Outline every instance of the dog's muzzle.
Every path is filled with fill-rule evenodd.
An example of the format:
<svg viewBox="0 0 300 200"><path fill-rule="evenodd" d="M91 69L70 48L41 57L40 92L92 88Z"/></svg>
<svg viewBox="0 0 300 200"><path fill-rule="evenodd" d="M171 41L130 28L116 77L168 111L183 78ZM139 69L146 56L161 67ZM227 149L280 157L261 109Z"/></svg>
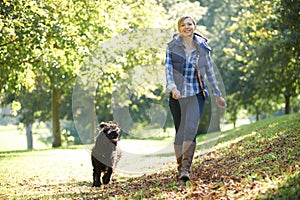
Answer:
<svg viewBox="0 0 300 200"><path fill-rule="evenodd" d="M117 131L113 130L108 133L108 137L111 141L115 142L119 141L119 133Z"/></svg>

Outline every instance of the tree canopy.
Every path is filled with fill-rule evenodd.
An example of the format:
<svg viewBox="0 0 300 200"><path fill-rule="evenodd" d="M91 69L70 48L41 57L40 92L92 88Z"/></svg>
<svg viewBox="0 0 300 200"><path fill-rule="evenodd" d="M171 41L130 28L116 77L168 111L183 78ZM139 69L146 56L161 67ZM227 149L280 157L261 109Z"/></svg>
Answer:
<svg viewBox="0 0 300 200"><path fill-rule="evenodd" d="M285 104L285 114L298 109L291 103L299 97L299 79L300 75L299 56L299 16L300 2L295 0L273 1L243 0L225 1L211 0L207 1L127 0L103 0L99 1L77 0L72 1L62 0L29 1L5 0L0 2L0 70L1 100L2 104L11 104L13 108L29 125L35 121L52 121L53 147L60 146L62 142L60 119L74 120L74 116L86 116L85 121L91 123L83 128L87 132L94 132L95 123L100 120L106 121L115 117L113 112L119 109L127 109L134 122L153 125L152 121L161 126L160 122L150 120L162 115L161 120L166 120L166 124L170 127L170 121L165 112L167 105L164 90L164 53L166 45L176 30L176 24L178 17L184 14L191 14L198 22L197 31L208 37L215 66L219 69L225 84L228 101L228 120L235 122L239 110L247 109L250 114L255 114L257 118L264 113L274 113ZM150 109L157 110L156 115L150 113ZM72 108L74 102L80 105ZM89 135L87 140L92 140L93 136ZM82 113L83 108L89 113ZM124 91L123 97L120 90Z"/></svg>

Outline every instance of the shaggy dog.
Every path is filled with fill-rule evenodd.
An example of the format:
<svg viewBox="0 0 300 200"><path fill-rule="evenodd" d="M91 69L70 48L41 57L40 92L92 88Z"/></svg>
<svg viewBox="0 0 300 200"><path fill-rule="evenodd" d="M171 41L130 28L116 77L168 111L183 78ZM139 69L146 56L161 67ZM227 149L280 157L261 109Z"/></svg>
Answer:
<svg viewBox="0 0 300 200"><path fill-rule="evenodd" d="M95 144L92 149L92 153L93 177L93 186L97 187L101 187L101 174L103 171L102 182L104 184L108 184L111 178L113 172L113 168L115 167L121 156L121 151L117 148L117 144L119 140L120 134L120 130L117 123L111 121L108 122L101 122L99 125L99 134L97 135Z"/></svg>

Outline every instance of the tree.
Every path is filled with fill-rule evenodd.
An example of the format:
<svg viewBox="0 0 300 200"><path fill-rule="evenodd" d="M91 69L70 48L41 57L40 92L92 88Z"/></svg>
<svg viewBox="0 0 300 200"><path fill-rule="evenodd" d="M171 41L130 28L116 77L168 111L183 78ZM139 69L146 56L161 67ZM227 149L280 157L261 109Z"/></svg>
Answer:
<svg viewBox="0 0 300 200"><path fill-rule="evenodd" d="M0 41L1 71L1 92L5 92L7 95L14 94L22 100L24 91L32 94L38 90L44 95L46 91L51 94L51 109L53 140L52 147L62 146L60 119L65 116L71 116L65 109L62 113L60 104L70 98L76 77L85 76L86 58L90 58L91 54L96 53L102 58L109 60L104 66L98 65L98 71L91 71L91 75L97 78L97 87L96 92L92 92L91 97L99 106L89 108L91 112L95 110L98 118L107 120L112 115L111 100L115 84L119 84L124 78L137 86L132 92L135 97L143 97L158 99L162 97L155 92L162 86L162 81L158 79L164 74L163 62L166 43L173 35L169 32L162 35L154 35L150 32L140 30L168 29L175 30L175 24L170 24L168 20L173 20L185 12L195 15L198 21L205 10L201 8L198 2L188 3L184 1L164 2L165 8L160 1L144 0L135 1L131 0L121 1L116 0L110 1L88 1L84 0L72 1L56 1L52 0L42 1L1 1L1 19L0 32L2 36ZM129 36L125 41L120 38L121 46L113 46L111 53L101 45L106 41L112 41L119 36ZM149 75L142 79L148 84L141 85L139 81L125 76L126 74L133 75L140 68ZM125 51L118 47L129 47L134 40L139 40L135 45L143 44L143 48L130 48ZM24 101L21 105L23 110L30 110L31 106ZM147 38L142 34L147 34L151 40L147 41L140 40ZM181 8L180 12L174 14L174 8ZM87 84L83 91L90 91ZM146 68L142 66L155 66L155 68ZM99 72L100 77L92 74ZM102 109L111 110L104 113ZM95 128L95 123L90 126ZM159 81L153 82L154 78Z"/></svg>
<svg viewBox="0 0 300 200"><path fill-rule="evenodd" d="M118 6L122 11L122 24L118 24L118 27L128 26L119 31L112 37L100 42L95 48L90 50L91 54L90 58L81 69L81 73L78 77L79 84L77 90L85 95L90 94L94 101L96 108L97 118L104 119L108 116L113 118L121 123L120 125L127 131L143 123L144 128L152 125L149 119L153 109L152 105L158 106L167 107L162 88L165 79L163 63L165 54L166 43L171 39L173 32L176 32L176 25L169 23L170 18L175 23L179 16L187 12L192 13L197 13L198 20L204 10L200 6L198 2L194 3L188 3L184 1L157 1L164 4L164 9L158 2L157 4L151 1L143 1L143 7L137 2L134 4L128 4L128 2L124 2ZM77 103L80 105L72 112L79 113L76 117L81 118L82 112L84 105ZM98 89L93 89L94 85L87 84L86 81L96 83ZM175 12L172 8L183 9L178 12L170 14L166 11ZM102 104L102 102L111 101L110 105ZM89 87L96 91L93 95L90 91ZM80 100L76 95L76 101L82 102ZM81 95L82 99L89 98L85 96ZM150 10L155 10L155 12L150 12ZM121 13L116 13L117 17Z"/></svg>
<svg viewBox="0 0 300 200"><path fill-rule="evenodd" d="M14 102L6 101L7 104L12 103L13 109L19 110L18 105L24 106L20 119L25 124L26 128L27 143L28 149L33 148L32 137L32 124L34 121L40 104L36 104L40 99L38 95L34 95L35 81L34 66L37 62L37 61L33 54L34 49L38 48L38 44L41 39L41 29L36 29L36 25L38 22L36 16L38 12L34 12L33 5L34 2L0 1L1 12L0 18L1 20L0 31L1 35L0 42L0 51L1 75L0 79L1 91L4 95L1 97L14 96ZM21 103L16 102L17 99L22 99ZM25 91L29 92L28 96Z"/></svg>
<svg viewBox="0 0 300 200"><path fill-rule="evenodd" d="M254 106L257 117L262 111L269 112L275 108L277 108L276 104L279 104L282 99L278 98L279 94L285 95L286 113L289 113L289 98L298 95L299 85L299 72L295 69L299 69L299 62L297 62L298 53L294 51L299 45L299 40L295 39L297 34L296 30L297 24L291 19L290 23L284 22L283 13L289 13L289 15L297 16L299 6L285 3L289 1L246 1L241 4L241 8L237 17L232 19L236 22L226 30L235 35L231 40L232 48L227 48L227 55L235 56L235 61L242 63L238 69L241 73L241 78L246 87L248 101L243 100L244 105ZM269 109L270 101L276 103ZM289 39L294 37L294 41Z"/></svg>
<svg viewBox="0 0 300 200"><path fill-rule="evenodd" d="M49 109L51 106L50 102L48 100L50 99L50 95L44 91L39 88L36 89L30 92L24 91L26 90L21 91L19 95L17 96L15 100L20 103L20 108L23 108L17 110L17 114L19 122L24 124L25 126L27 142L27 149L33 149L34 145L33 144L33 134L32 129L33 123L37 120L40 122L44 122L50 118L49 113L50 113Z"/></svg>
<svg viewBox="0 0 300 200"><path fill-rule="evenodd" d="M230 38L233 36L226 32L226 28L230 26L235 22L230 19L236 15L239 9L239 4L240 0L228 1L230 0L220 1L216 0L202 1L200 0L201 5L207 9L206 13L203 17L199 22L200 25L205 26L205 31L201 34L204 34L208 39L208 43L212 48L212 59L216 68L220 71L221 79L224 83L225 90L223 91L223 95L226 95L228 106L226 110L231 117L231 122L236 123L232 120L237 118L237 110L240 109L241 105L239 96L240 90L238 82L240 82L239 77L239 73L236 69L239 64L235 62L231 62L235 57L232 55L227 56L224 50L228 49L230 46ZM217 109L217 114L223 110L221 109ZM220 121L220 116L215 120Z"/></svg>
<svg viewBox="0 0 300 200"><path fill-rule="evenodd" d="M53 135L54 139L52 147L61 146L60 113L59 107L61 96L64 90L70 89L78 71L81 62L86 54L85 49L93 38L89 39L89 17L92 12L88 10L97 8L94 4L101 4L96 2L92 5L92 2L76 1L77 2L55 1L29 1L31 2L23 1L3 1L1 5L3 12L1 16L5 25L1 30L1 34L7 36L2 38L1 45L1 58L3 66L1 69L4 75L0 82L5 86L1 90L10 93L18 93L24 89L30 92L34 89L35 84L41 85L45 91L51 92L52 98L52 109ZM95 25L95 34L103 31L99 26Z"/></svg>
<svg viewBox="0 0 300 200"><path fill-rule="evenodd" d="M300 42L299 33L300 29L299 24L300 14L300 2L292 0L279 1L279 5L275 9L274 14L278 17L274 21L272 17L269 22L274 31L278 31L278 33L272 42L275 43L268 46L274 46L274 59L264 58L264 59L268 60L279 69L275 72L278 77L275 81L279 81L279 91L283 93L285 100L285 115L290 113L290 97L296 97L299 95L300 81L300 60L299 62Z"/></svg>

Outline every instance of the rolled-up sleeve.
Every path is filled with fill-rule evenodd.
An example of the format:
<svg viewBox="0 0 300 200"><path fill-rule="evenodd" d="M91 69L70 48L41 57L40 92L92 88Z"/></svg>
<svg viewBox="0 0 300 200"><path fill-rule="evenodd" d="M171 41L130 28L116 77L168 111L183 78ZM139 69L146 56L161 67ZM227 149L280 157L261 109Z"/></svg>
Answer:
<svg viewBox="0 0 300 200"><path fill-rule="evenodd" d="M174 80L173 72L172 57L171 53L169 49L170 48L167 48L166 53L165 65L166 73L166 91L169 92L173 89L177 87L176 86Z"/></svg>
<svg viewBox="0 0 300 200"><path fill-rule="evenodd" d="M206 72L207 78L209 82L211 87L212 87L212 94L215 96L221 96L222 94L218 86L218 84L213 67L213 64L210 56L210 52L208 52L206 56Z"/></svg>

